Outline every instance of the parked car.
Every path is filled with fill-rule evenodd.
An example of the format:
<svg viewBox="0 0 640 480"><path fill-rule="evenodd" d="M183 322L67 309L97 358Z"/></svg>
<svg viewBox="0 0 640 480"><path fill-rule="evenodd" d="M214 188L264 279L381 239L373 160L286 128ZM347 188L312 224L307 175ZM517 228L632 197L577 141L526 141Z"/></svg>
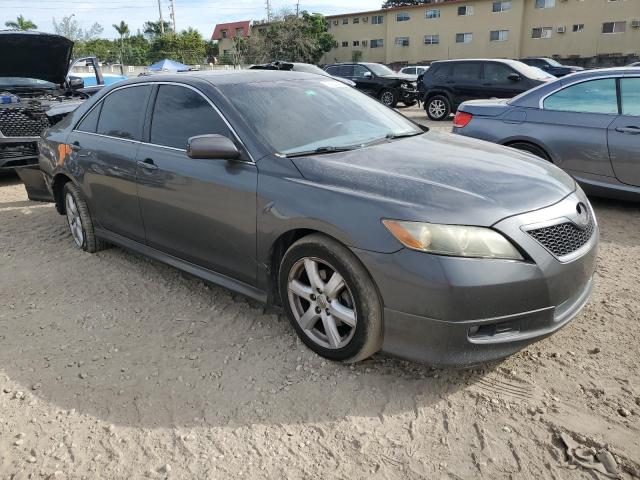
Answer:
<svg viewBox="0 0 640 480"><path fill-rule="evenodd" d="M287 62L278 61L265 64L253 65L249 69L272 70L293 71L317 74L335 79L352 87L356 86L355 82L352 81L345 78L332 76L324 70L317 66L312 64L296 62Z"/></svg>
<svg viewBox="0 0 640 480"><path fill-rule="evenodd" d="M541 57L530 57L521 59L520 61L528 65L539 68L556 77L563 77L563 76L584 70L584 68L576 66L570 66L564 65L551 58Z"/></svg>
<svg viewBox="0 0 640 480"><path fill-rule="evenodd" d="M425 109L429 118L438 121L448 119L451 113L455 111L462 102L474 99L503 98L511 98L541 84L549 81L552 77L522 63L512 60L490 59L474 59L472 60L450 60L433 62L423 77L420 86L420 95L423 100Z"/></svg>
<svg viewBox="0 0 640 480"><path fill-rule="evenodd" d="M429 68L428 66L408 66L402 68L399 72L399 74L404 75L412 81L417 81L419 77L425 73Z"/></svg>
<svg viewBox="0 0 640 480"><path fill-rule="evenodd" d="M386 106L393 108L400 102L407 106L414 106L417 102L417 91L415 82L403 75L397 74L384 65L376 63L340 63L327 66L324 70L331 75L349 79L356 83L356 88L379 100Z"/></svg>
<svg viewBox="0 0 640 480"><path fill-rule="evenodd" d="M61 36L32 32L13 31L0 31L0 113L0 171L38 163L37 141L41 133L48 127L61 119L85 100L95 89L85 89L84 82L79 78L68 77L73 42ZM97 61L93 58L82 59L94 64L96 74L102 82L100 70Z"/></svg>
<svg viewBox="0 0 640 480"><path fill-rule="evenodd" d="M628 65L626 66L629 67L640 67L640 62L634 62Z"/></svg>
<svg viewBox="0 0 640 480"><path fill-rule="evenodd" d="M617 198L640 199L640 68L624 68L594 70L577 73L535 89L509 101L474 101L461 104L454 123L453 133L490 141L527 151L555 164L572 175L588 193Z"/></svg>
<svg viewBox="0 0 640 480"><path fill-rule="evenodd" d="M300 339L320 356L348 363L363 359L380 350L410 359L443 364L470 364L502 358L566 325L583 308L590 294L598 241L598 225L587 199L571 177L550 163L512 149L475 140L427 131L371 98L339 82L309 74L273 71L221 71L139 78L109 86L66 119L46 131L42 141L40 165L59 213L66 216L74 243L85 252L97 252L107 241L141 253L258 300L282 305Z"/></svg>

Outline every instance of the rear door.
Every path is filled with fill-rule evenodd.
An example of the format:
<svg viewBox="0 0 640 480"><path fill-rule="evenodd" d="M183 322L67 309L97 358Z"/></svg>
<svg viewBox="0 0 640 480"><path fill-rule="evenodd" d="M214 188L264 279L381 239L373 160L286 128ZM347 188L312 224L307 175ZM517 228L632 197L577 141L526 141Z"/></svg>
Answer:
<svg viewBox="0 0 640 480"><path fill-rule="evenodd" d="M608 144L611 160L616 177L622 182L631 185L640 186L640 77L627 77L620 80L621 115L611 124L608 130Z"/></svg>
<svg viewBox="0 0 640 480"><path fill-rule="evenodd" d="M527 135L533 138L538 138L545 143L544 147L554 156L553 160L563 169L600 175L613 176L607 144L607 130L618 116L618 108L616 82L616 78L604 78L584 81L569 85L543 99L543 110L532 109L527 111Z"/></svg>
<svg viewBox="0 0 640 480"><path fill-rule="evenodd" d="M82 187L90 206L92 215L103 228L140 242L144 242L144 231L139 210L136 181L136 157L143 131L145 115L152 87L148 85L135 85L113 90L86 115L71 134L68 140L83 174L82 179Z"/></svg>
<svg viewBox="0 0 640 480"><path fill-rule="evenodd" d="M242 160L193 160L185 154L189 137L205 134L221 134L231 139L242 149L225 120L208 99L196 89L184 85L160 84L155 95L155 101L145 141L138 151L138 190L147 243L151 247L210 270L227 275L250 284L254 284L257 270L256 259L256 209L257 167L244 152Z"/></svg>
<svg viewBox="0 0 640 480"><path fill-rule="evenodd" d="M453 102L455 108L461 103L468 100L489 98L493 95L487 95L481 84L482 80L482 62L456 62L452 63L451 74L449 78L446 82L448 86L452 89L454 95Z"/></svg>

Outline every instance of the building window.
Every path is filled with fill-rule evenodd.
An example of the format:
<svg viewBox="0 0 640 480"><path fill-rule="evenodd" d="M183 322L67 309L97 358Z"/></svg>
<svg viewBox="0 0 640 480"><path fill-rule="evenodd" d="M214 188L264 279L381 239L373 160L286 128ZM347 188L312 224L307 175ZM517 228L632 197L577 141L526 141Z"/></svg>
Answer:
<svg viewBox="0 0 640 480"><path fill-rule="evenodd" d="M494 13L503 12L511 9L512 5L512 1L496 1L498 2L493 2L493 5L492 10Z"/></svg>
<svg viewBox="0 0 640 480"><path fill-rule="evenodd" d="M462 7L458 7L458 16L464 16L473 15L474 11L474 10L473 6L460 6Z"/></svg>
<svg viewBox="0 0 640 480"><path fill-rule="evenodd" d="M360 45L360 41L353 41L353 47L359 47Z"/></svg>
<svg viewBox="0 0 640 480"><path fill-rule="evenodd" d="M236 31L235 35L238 37L243 37L244 35L244 29L242 28L237 28Z"/></svg>
<svg viewBox="0 0 640 480"><path fill-rule="evenodd" d="M362 42L362 46L365 47L369 46L368 45L368 41L367 40L363 40Z"/></svg>
<svg viewBox="0 0 640 480"><path fill-rule="evenodd" d="M490 41L507 41L508 39L508 30L497 30L495 31L491 31L490 34Z"/></svg>
<svg viewBox="0 0 640 480"><path fill-rule="evenodd" d="M333 22L332 22L334 26L338 26L339 25L339 21L337 20L333 20Z"/></svg>
<svg viewBox="0 0 640 480"><path fill-rule="evenodd" d="M439 39L439 35L425 35L424 40L424 44L427 45L436 45L440 43Z"/></svg>
<svg viewBox="0 0 640 480"><path fill-rule="evenodd" d="M342 47L348 47L349 43L348 41L343 41L342 43Z"/></svg>
<svg viewBox="0 0 640 480"><path fill-rule="evenodd" d="M371 23L375 25L382 24L384 23L384 16L380 15L375 15L377 16L372 16Z"/></svg>
<svg viewBox="0 0 640 480"><path fill-rule="evenodd" d="M573 32L582 32L584 29L584 24L574 24L573 27Z"/></svg>
<svg viewBox="0 0 640 480"><path fill-rule="evenodd" d="M222 38L227 38L228 36L228 31L226 29L221 31Z"/></svg>
<svg viewBox="0 0 640 480"><path fill-rule="evenodd" d="M372 48L380 48L384 47L384 40L382 39L374 39L370 41L371 47Z"/></svg>
<svg viewBox="0 0 640 480"><path fill-rule="evenodd" d="M535 0L535 8L538 9L542 9L551 8L555 7L555 0Z"/></svg>
<svg viewBox="0 0 640 480"><path fill-rule="evenodd" d="M615 22L607 22L603 23L602 28L602 33L606 34L623 33L626 31L626 21L617 21Z"/></svg>
<svg viewBox="0 0 640 480"><path fill-rule="evenodd" d="M343 18L342 23L343 25L347 25L349 22L348 18Z"/></svg>
<svg viewBox="0 0 640 480"><path fill-rule="evenodd" d="M429 19L440 18L441 14L440 9L430 9L426 11L426 18Z"/></svg>
<svg viewBox="0 0 640 480"><path fill-rule="evenodd" d="M553 29L552 27L540 27L536 28L532 28L532 38L537 39L547 39L552 37L552 33Z"/></svg>
<svg viewBox="0 0 640 480"><path fill-rule="evenodd" d="M359 24L360 22L360 18L358 17L354 18L353 17L352 23L355 24Z"/></svg>
<svg viewBox="0 0 640 480"><path fill-rule="evenodd" d="M409 21L410 20L410 16L409 13L405 12L400 12L396 14L396 21L399 22Z"/></svg>
<svg viewBox="0 0 640 480"><path fill-rule="evenodd" d="M456 36L456 43L471 43L473 38L473 34L471 33L457 33Z"/></svg>
<svg viewBox="0 0 640 480"><path fill-rule="evenodd" d="M409 37L396 37L395 40L395 45L406 47L404 46L409 46Z"/></svg>

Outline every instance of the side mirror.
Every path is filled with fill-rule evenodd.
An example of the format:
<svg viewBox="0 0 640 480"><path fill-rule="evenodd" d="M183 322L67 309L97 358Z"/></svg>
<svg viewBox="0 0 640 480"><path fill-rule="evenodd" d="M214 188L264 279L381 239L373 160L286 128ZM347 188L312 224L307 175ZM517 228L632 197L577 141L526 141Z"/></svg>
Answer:
<svg viewBox="0 0 640 480"><path fill-rule="evenodd" d="M84 81L82 78L78 77L70 77L69 80L69 85L72 90L76 90L84 88Z"/></svg>
<svg viewBox="0 0 640 480"><path fill-rule="evenodd" d="M232 141L225 136L214 134L196 136L189 138L187 146L187 155L193 159L211 159L234 160L240 158L240 152Z"/></svg>
<svg viewBox="0 0 640 480"><path fill-rule="evenodd" d="M368 79L373 78L373 74L370 72L365 72L363 76L363 77Z"/></svg>
<svg viewBox="0 0 640 480"><path fill-rule="evenodd" d="M513 73L508 76L508 79L513 82L517 82L521 80L521 79L520 75L516 73Z"/></svg>

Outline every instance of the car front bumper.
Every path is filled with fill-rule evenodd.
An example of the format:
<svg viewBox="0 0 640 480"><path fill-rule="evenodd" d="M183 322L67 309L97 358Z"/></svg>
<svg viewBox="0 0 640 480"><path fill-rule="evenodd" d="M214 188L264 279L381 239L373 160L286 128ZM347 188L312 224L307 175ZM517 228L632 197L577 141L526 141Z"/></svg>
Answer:
<svg viewBox="0 0 640 480"><path fill-rule="evenodd" d="M371 274L379 289L384 305L384 332L383 351L404 358L436 365L467 366L501 359L557 331L577 315L588 300L592 287L597 254L598 236L597 222L588 242L572 255L558 259L522 229L523 226L565 217L579 202L589 205L582 191L578 191L552 207L508 218L493 226L521 247L529 257L527 261L516 261L438 256L404 249L391 254L354 250Z"/></svg>
<svg viewBox="0 0 640 480"><path fill-rule="evenodd" d="M24 166L38 165L38 151L37 144L39 137L5 137L0 134L0 170L6 170Z"/></svg>
<svg viewBox="0 0 640 480"><path fill-rule="evenodd" d="M400 98L399 100L404 103L409 102L409 103L416 102L418 99L418 92L417 90L407 89L402 89L401 87L400 92Z"/></svg>

